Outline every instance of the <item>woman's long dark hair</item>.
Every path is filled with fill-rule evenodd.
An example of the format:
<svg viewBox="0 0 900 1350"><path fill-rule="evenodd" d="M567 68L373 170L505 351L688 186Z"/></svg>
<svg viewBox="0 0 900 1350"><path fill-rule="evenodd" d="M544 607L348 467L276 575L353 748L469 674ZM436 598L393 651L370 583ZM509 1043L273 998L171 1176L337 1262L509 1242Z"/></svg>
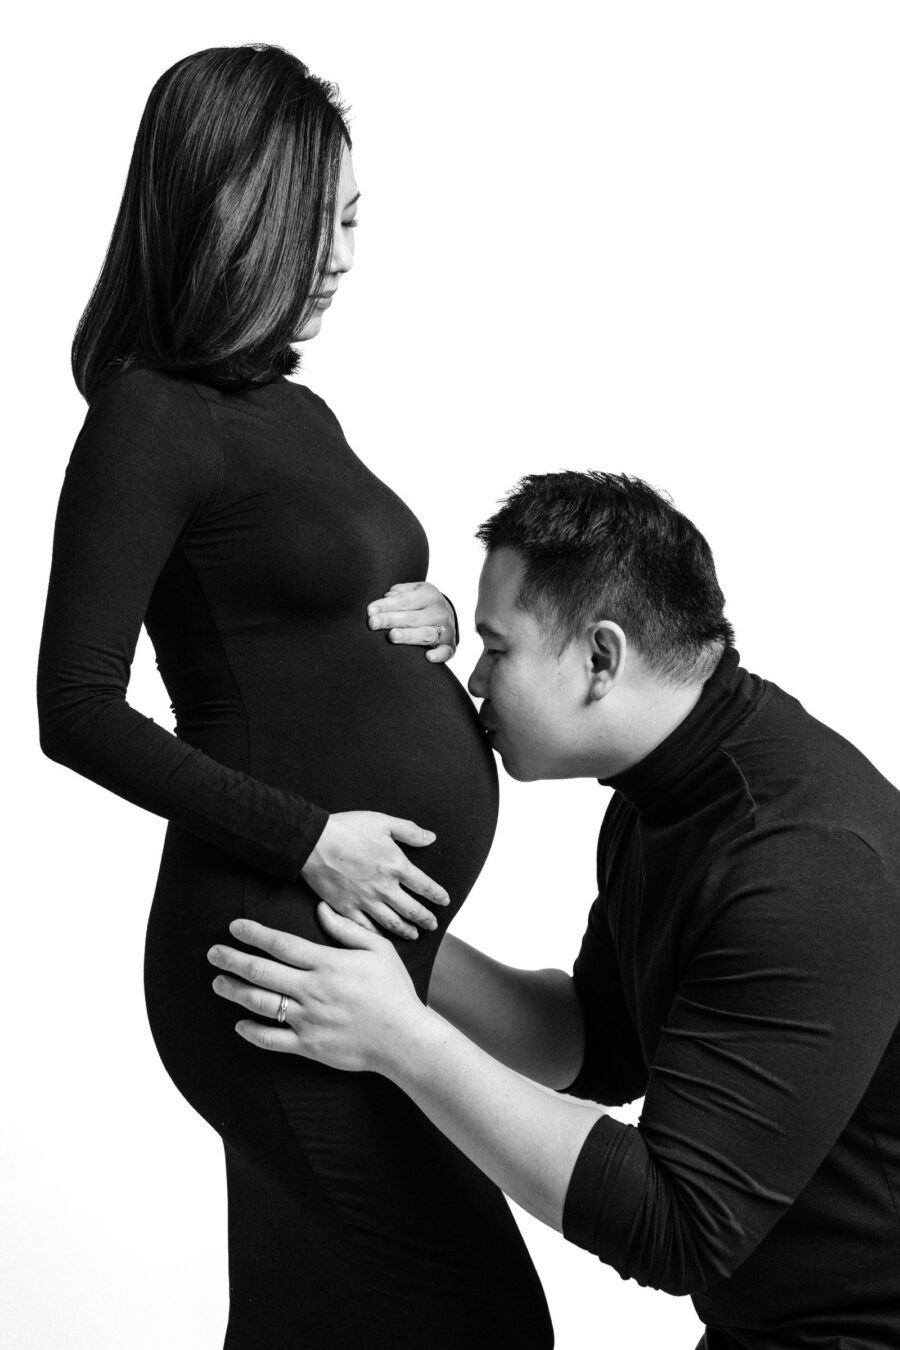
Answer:
<svg viewBox="0 0 900 1350"><path fill-rule="evenodd" d="M151 92L138 131L123 197L101 273L76 331L72 352L73 373L79 390L88 401L105 372L139 362L225 388L239 387L293 371L300 360L291 348L324 278L333 223L342 146L351 142L336 87L313 76L301 61L276 46L251 45L205 50L182 59L161 76Z"/></svg>

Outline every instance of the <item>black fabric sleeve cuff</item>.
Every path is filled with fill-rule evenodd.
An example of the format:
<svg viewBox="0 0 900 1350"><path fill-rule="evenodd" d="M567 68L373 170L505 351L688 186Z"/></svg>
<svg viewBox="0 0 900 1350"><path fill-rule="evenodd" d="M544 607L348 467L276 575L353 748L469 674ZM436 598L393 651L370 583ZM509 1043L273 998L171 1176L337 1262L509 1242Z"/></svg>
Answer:
<svg viewBox="0 0 900 1350"><path fill-rule="evenodd" d="M606 1208L602 1226L600 1221L608 1175L616 1151L630 1127L607 1115L598 1120L585 1140L572 1172L564 1204L562 1232L565 1239L598 1256L622 1249L625 1233L621 1236L610 1230L610 1225L615 1226L614 1211ZM618 1215L618 1224L627 1231L627 1217Z"/></svg>
<svg viewBox="0 0 900 1350"><path fill-rule="evenodd" d="M460 640L460 634L458 617L456 609L451 599L446 594L442 592L443 597L449 606L453 616L454 624L455 640L454 645L458 647Z"/></svg>
<svg viewBox="0 0 900 1350"><path fill-rule="evenodd" d="M306 803L307 813L306 825L298 842L298 846L294 854L294 863L297 867L292 880L297 880L310 855L314 849L329 819L329 813L313 803Z"/></svg>

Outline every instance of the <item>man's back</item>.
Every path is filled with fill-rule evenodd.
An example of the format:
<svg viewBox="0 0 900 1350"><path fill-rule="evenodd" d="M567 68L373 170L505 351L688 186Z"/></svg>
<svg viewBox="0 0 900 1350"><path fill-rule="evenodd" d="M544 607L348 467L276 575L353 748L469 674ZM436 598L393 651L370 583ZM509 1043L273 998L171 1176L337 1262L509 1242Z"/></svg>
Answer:
<svg viewBox="0 0 900 1350"><path fill-rule="evenodd" d="M574 973L588 1024L588 1053L573 1092L612 1104L647 1094L639 1130L604 1117L594 1128L576 1165L566 1205L565 1234L640 1282L693 1295L711 1347L835 1346L838 1337L876 1348L900 1341L900 794L851 745L810 717L790 696L739 669L735 652L727 652L690 717L650 756L611 783L617 789L602 828L598 864L600 892Z"/></svg>

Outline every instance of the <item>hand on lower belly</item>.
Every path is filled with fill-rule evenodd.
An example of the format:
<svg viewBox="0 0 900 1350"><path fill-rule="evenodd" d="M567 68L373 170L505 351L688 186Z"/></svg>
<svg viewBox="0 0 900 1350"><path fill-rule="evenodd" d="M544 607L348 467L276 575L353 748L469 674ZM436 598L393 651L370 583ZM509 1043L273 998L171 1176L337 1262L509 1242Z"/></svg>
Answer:
<svg viewBox="0 0 900 1350"><path fill-rule="evenodd" d="M428 1017L403 964L389 941L342 916L323 903L318 906L318 917L327 935L342 944L341 948L329 947L243 919L229 925L234 938L266 955L245 953L219 943L208 952L210 962L224 972L212 983L216 993L249 1011L279 1022L274 1028L246 1018L236 1024L237 1033L259 1048L302 1055L341 1070L386 1072L421 1018Z"/></svg>

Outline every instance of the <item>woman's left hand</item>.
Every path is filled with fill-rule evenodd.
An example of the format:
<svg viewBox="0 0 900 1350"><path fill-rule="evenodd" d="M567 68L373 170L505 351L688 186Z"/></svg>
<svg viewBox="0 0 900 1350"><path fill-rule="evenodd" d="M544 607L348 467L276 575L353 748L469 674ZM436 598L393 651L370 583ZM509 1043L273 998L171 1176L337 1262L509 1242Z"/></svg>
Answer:
<svg viewBox="0 0 900 1350"><path fill-rule="evenodd" d="M436 663L447 661L455 654L458 641L454 612L446 597L433 584L424 581L395 584L382 598L368 605L368 626L374 630L387 630L390 642L426 647L426 659Z"/></svg>

